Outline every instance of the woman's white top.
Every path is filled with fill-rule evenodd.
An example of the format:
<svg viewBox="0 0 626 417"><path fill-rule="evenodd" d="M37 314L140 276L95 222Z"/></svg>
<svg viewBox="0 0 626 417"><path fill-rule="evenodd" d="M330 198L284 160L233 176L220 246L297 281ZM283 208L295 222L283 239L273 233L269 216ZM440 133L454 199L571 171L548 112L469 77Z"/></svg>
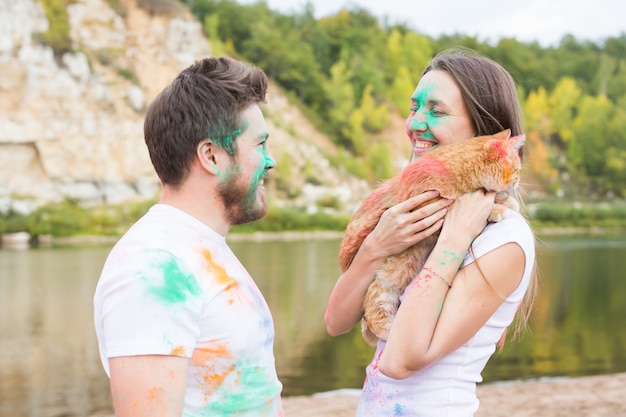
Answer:
<svg viewBox="0 0 626 417"><path fill-rule="evenodd" d="M490 223L472 244L473 255L478 258L499 247L511 242L518 244L525 254L525 269L519 285L475 335L460 348L406 379L396 380L385 376L378 371L377 363L385 345L385 341L379 341L372 361L366 370L366 377L357 412L358 417L377 416L472 417L480 405L476 393L476 383L482 381L481 373L492 354L505 329L510 325L530 283L535 259L535 244L533 234L526 220L519 214L509 209L506 219L498 223ZM476 260L468 250L462 265L468 265Z"/></svg>

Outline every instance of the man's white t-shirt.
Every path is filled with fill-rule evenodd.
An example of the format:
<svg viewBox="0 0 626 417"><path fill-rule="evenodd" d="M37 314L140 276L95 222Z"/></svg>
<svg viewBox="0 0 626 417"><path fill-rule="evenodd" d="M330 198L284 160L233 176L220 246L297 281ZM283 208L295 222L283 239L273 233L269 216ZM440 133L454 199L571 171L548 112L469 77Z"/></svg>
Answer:
<svg viewBox="0 0 626 417"><path fill-rule="evenodd" d="M472 244L472 251L467 254L461 266L474 262L473 254L476 259L509 242L517 243L525 254L525 268L520 284L472 338L457 350L442 358L428 367L403 380L397 380L387 377L378 371L377 363L385 346L385 341L379 341L372 361L366 370L366 377L357 412L358 417L398 416L429 417L469 417L474 415L480 404L476 396L476 383L482 381L481 373L492 354L505 329L510 325L530 283L535 259L535 245L533 233L526 221L520 214L509 210L508 217L501 222L489 224Z"/></svg>
<svg viewBox="0 0 626 417"><path fill-rule="evenodd" d="M281 394L282 386L277 377L273 350L274 328L270 310L256 284L226 243L225 238L191 216L170 206L157 204L128 231L113 248L106 261L94 296L95 322L102 364L109 375L109 357L144 355L173 355L189 358L183 416L282 416Z"/></svg>

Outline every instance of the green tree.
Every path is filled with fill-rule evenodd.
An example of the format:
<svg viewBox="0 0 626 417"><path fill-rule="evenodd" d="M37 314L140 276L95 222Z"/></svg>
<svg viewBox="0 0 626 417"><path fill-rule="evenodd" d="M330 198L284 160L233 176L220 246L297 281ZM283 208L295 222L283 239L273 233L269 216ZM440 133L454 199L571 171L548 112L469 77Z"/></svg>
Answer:
<svg viewBox="0 0 626 417"><path fill-rule="evenodd" d="M609 133L609 122L613 114L613 106L606 96L599 96L595 97L585 96L581 101L578 114L573 120L573 135L568 144L566 152L569 163L574 172L585 175L592 181L593 191L606 192L603 178L606 174L606 161L608 157L609 147L611 141Z"/></svg>
<svg viewBox="0 0 626 417"><path fill-rule="evenodd" d="M69 17L67 9L68 4L68 0L41 0L48 22L48 30L44 33L39 34L40 39L48 45L54 50L55 54L59 56L67 52L72 51L72 41L70 35L70 28Z"/></svg>
<svg viewBox="0 0 626 417"><path fill-rule="evenodd" d="M391 152L387 143L383 142L378 142L368 147L366 158L369 176L368 180L372 182L388 179L394 175L394 170Z"/></svg>
<svg viewBox="0 0 626 417"><path fill-rule="evenodd" d="M389 90L388 95L389 99L393 105L400 113L404 117L408 117L410 110L410 97L416 86L409 71L405 66L401 66L398 70L398 72Z"/></svg>
<svg viewBox="0 0 626 417"><path fill-rule="evenodd" d="M311 46L314 56L319 68L323 75L328 76L333 62L330 55L330 43L328 34L322 25L315 19L314 12L314 5L309 1L306 5L302 15L293 17L295 26L298 31L303 42Z"/></svg>
<svg viewBox="0 0 626 417"><path fill-rule="evenodd" d="M613 57L609 56L603 53L600 56L600 61L597 74L594 78L593 83L596 89L596 94L601 95L608 95L608 86L617 66L617 60Z"/></svg>
<svg viewBox="0 0 626 417"><path fill-rule="evenodd" d="M606 177L608 181L607 188L621 198L626 197L626 99L616 107L613 117L609 122L608 131L608 137L606 167Z"/></svg>
<svg viewBox="0 0 626 417"><path fill-rule="evenodd" d="M401 64L408 68L412 68L411 75L415 86L418 82L422 72L434 54L432 43L428 37L412 32L408 32L404 34L402 45L402 59Z"/></svg>
<svg viewBox="0 0 626 417"><path fill-rule="evenodd" d="M364 91L361 99L360 110L362 112L364 119L363 125L368 132L376 133L381 131L388 123L390 119L389 109L386 103L377 104L375 99L372 94L372 88L371 84L367 84Z"/></svg>
<svg viewBox="0 0 626 417"><path fill-rule="evenodd" d="M533 173L547 184L549 180L551 186L555 185L557 172L552 168L551 157L551 152L544 139L550 136L553 130L550 116L550 110L548 94L544 88L540 87L537 91L532 91L522 104L524 109L525 121L526 140L525 147L527 156L525 159L531 168Z"/></svg>
<svg viewBox="0 0 626 417"><path fill-rule="evenodd" d="M619 102L621 98L626 97L626 57L617 63L615 72L608 81L607 92L608 97L612 99L615 102Z"/></svg>
<svg viewBox="0 0 626 417"><path fill-rule="evenodd" d="M303 43L298 33L290 23L281 19L275 19L269 17L265 19L258 19L253 26L254 36L245 41L241 45L241 51L246 57L264 70L268 76L274 79L287 89L295 93L300 100L314 107L318 102L322 79L316 60L310 45Z"/></svg>
<svg viewBox="0 0 626 417"><path fill-rule="evenodd" d="M347 139L347 144L352 151L358 156L363 156L365 152L367 143L367 136L364 128L365 118L363 111L359 108L355 108L350 114L346 123L344 123L341 129L342 136Z"/></svg>
<svg viewBox="0 0 626 417"><path fill-rule="evenodd" d="M403 34L397 29L392 29L387 36L386 55L383 63L383 67L385 82L388 85L392 85L399 70L404 62L403 57L404 50L403 47Z"/></svg>
<svg viewBox="0 0 626 417"><path fill-rule="evenodd" d="M560 46L552 51L559 63L557 74L558 78L567 77L573 78L581 87L584 93L589 95L596 94L591 90L592 82L598 71L599 63L599 48L595 45L591 43L579 43L573 35L565 35L561 41Z"/></svg>
<svg viewBox="0 0 626 417"><path fill-rule="evenodd" d="M550 96L549 100L550 108L550 115L554 131L558 135L558 139L566 143L572 139L573 135L572 126L573 120L576 114L576 110L580 102L582 92L573 78L565 77L560 80Z"/></svg>
<svg viewBox="0 0 626 417"><path fill-rule="evenodd" d="M512 38L503 38L498 42L497 47L491 49L487 55L493 59L509 71L513 78L524 87L525 91L530 91L535 90L546 84L547 78L546 72L541 68L534 52L526 45Z"/></svg>
<svg viewBox="0 0 626 417"><path fill-rule="evenodd" d="M326 108L327 118L331 125L331 129L333 128L337 131L341 130L341 126L345 123L355 107L354 102L354 92L350 80L352 76L351 71L347 69L345 63L340 61L332 66L330 72L330 78L325 86L325 91L328 102Z"/></svg>
<svg viewBox="0 0 626 417"><path fill-rule="evenodd" d="M552 121L550 118L550 106L547 92L542 86L536 91L531 91L525 101L523 109L524 109L525 121L528 130L530 129L538 131L542 137L549 137L553 130Z"/></svg>
<svg viewBox="0 0 626 417"><path fill-rule="evenodd" d="M203 29L209 40L211 44L211 48L213 56L221 56L225 52L225 48L223 43L219 37L218 33L219 23L219 15L215 14L209 14L205 15L203 23Z"/></svg>

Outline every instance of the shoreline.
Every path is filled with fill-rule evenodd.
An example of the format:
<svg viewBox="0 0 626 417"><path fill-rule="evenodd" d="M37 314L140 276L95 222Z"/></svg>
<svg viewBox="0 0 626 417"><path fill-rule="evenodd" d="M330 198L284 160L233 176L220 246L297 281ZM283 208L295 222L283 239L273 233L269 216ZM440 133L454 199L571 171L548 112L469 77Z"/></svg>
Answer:
<svg viewBox="0 0 626 417"><path fill-rule="evenodd" d="M34 247L44 247L59 246L115 244L122 236L102 235L78 235L63 237L54 237L47 235L32 237L27 232L18 232L16 233L0 234L0 249L26 249ZM226 235L227 241L290 241L310 239L318 240L333 239L342 239L344 231L320 230L313 231L253 232L233 232ZM626 233L626 228L622 227L609 228L603 227L562 227L537 227L533 229L536 235L543 236L572 236L576 235L609 236L621 235Z"/></svg>
<svg viewBox="0 0 626 417"><path fill-rule="evenodd" d="M626 417L626 373L617 373L592 376L572 377L551 377L520 381L495 382L486 384L478 384L476 391L481 404L473 417ZM354 417L361 389L339 389L305 396L291 396L282 398L284 417ZM92 414L88 417L115 417L110 410L101 410Z"/></svg>
<svg viewBox="0 0 626 417"><path fill-rule="evenodd" d="M478 384L477 389L480 406L474 417L534 417L538 416L555 417L613 417L626 416L626 373L619 373L592 376L574 377L551 377L520 381L495 382L486 384ZM343 389L305 396L283 397L284 417L312 417L316 416L335 417L354 417L360 393L360 389Z"/></svg>

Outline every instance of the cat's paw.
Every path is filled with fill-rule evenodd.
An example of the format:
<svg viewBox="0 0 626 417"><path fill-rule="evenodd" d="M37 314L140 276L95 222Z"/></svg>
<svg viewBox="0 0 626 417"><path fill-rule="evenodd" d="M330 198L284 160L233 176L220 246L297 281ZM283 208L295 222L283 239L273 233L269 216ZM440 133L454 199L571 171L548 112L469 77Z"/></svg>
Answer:
<svg viewBox="0 0 626 417"><path fill-rule="evenodd" d="M393 318L393 317L387 317L383 319L369 323L368 331L374 336L369 339L378 339L387 340L390 330Z"/></svg>
<svg viewBox="0 0 626 417"><path fill-rule="evenodd" d="M499 222L503 220L507 217L507 212L508 208L505 205L501 204L494 204L493 208L488 219L489 222Z"/></svg>
<svg viewBox="0 0 626 417"><path fill-rule="evenodd" d="M519 203L515 197L505 190L500 192L496 193L494 200L495 204L500 204L505 206L517 212L521 211Z"/></svg>
<svg viewBox="0 0 626 417"><path fill-rule="evenodd" d="M377 343L379 338L369 329L365 320L363 320L362 323L362 336L364 340L368 345L372 346L376 346Z"/></svg>
<svg viewBox="0 0 626 417"><path fill-rule="evenodd" d="M390 332L391 326L393 320L393 316L391 317L378 317L371 321L363 317L362 322L362 335L364 339L369 345L374 346L376 345L379 339L386 340Z"/></svg>

